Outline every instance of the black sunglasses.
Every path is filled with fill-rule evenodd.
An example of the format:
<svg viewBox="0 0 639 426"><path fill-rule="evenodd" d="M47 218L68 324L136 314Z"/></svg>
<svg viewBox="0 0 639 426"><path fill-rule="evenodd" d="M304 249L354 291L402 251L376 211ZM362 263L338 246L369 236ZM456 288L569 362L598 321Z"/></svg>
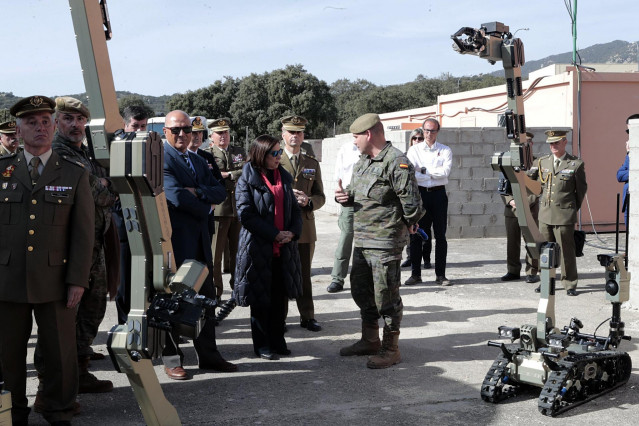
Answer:
<svg viewBox="0 0 639 426"><path fill-rule="evenodd" d="M414 137L410 140L424 141L424 138L422 137Z"/></svg>
<svg viewBox="0 0 639 426"><path fill-rule="evenodd" d="M181 131L184 131L184 133L188 134L192 132L192 126L186 126L182 127L167 127L171 132L171 133L175 135L179 135Z"/></svg>
<svg viewBox="0 0 639 426"><path fill-rule="evenodd" d="M281 150L277 150L271 151L269 152L272 157L276 157L280 156L283 152L283 149L279 149Z"/></svg>

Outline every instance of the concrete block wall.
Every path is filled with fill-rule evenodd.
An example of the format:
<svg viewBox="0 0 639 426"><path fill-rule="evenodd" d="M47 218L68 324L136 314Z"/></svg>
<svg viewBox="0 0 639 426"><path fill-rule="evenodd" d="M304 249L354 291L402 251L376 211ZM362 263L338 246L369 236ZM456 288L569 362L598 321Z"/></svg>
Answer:
<svg viewBox="0 0 639 426"><path fill-rule="evenodd" d="M498 173L492 170L491 160L494 153L508 151L510 143L503 128L466 128L442 129L438 135L438 141L449 146L453 153L453 164L447 187L449 206L447 238L457 238L504 237L505 233L503 216L504 206L497 191ZM322 140L322 175L327 201L322 210L335 214L339 214L339 206L334 200L334 191L337 185L334 176L335 156L341 144L354 142L352 135L348 134ZM403 151L408 150L410 131L386 131L386 138L392 142L394 146ZM545 142L544 128L527 129L535 134L533 149L535 156L545 155L550 152Z"/></svg>

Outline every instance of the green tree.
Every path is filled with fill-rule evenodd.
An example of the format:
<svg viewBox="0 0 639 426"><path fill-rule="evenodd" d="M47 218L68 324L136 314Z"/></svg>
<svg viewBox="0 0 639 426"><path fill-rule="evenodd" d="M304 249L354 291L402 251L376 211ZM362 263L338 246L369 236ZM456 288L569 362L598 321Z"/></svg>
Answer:
<svg viewBox="0 0 639 426"><path fill-rule="evenodd" d="M138 106L142 107L146 110L149 117L155 117L155 112L145 101L141 96L137 95L128 95L121 97L118 101L118 103L120 114L122 114L125 108L129 106Z"/></svg>

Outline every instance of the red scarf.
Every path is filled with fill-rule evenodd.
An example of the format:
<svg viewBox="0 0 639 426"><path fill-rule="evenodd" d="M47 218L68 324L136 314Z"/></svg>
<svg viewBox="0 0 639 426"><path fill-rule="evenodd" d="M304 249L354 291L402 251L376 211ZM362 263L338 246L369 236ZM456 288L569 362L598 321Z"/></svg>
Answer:
<svg viewBox="0 0 639 426"><path fill-rule="evenodd" d="M273 178L274 176L275 185L271 184L264 172L261 173L261 177L269 189L273 193L275 206L274 213L274 224L279 231L284 231L284 190L281 179L281 176L278 169L274 169ZM275 241L273 243L273 253L275 257L279 257L280 253L280 244Z"/></svg>

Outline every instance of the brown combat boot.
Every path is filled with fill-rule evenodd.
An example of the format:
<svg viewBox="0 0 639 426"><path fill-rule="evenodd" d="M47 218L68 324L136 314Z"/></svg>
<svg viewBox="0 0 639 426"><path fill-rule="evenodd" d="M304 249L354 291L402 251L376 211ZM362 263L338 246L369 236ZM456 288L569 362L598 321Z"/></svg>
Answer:
<svg viewBox="0 0 639 426"><path fill-rule="evenodd" d="M35 399L33 406L34 411L41 414L45 412L44 404L41 399L41 392L37 391ZM74 401L72 406L72 410L73 416L75 416L81 413L81 408L80 404L76 401Z"/></svg>
<svg viewBox="0 0 639 426"><path fill-rule="evenodd" d="M78 394L87 393L103 393L112 391L113 385L111 381L107 380L99 380L98 378L88 371L89 357L78 358L79 378L79 387Z"/></svg>
<svg viewBox="0 0 639 426"><path fill-rule="evenodd" d="M382 347L376 355L370 356L367 363L367 367L373 369L378 369L387 368L397 363L401 362L401 355L398 347L399 331L391 331L389 327L385 326L383 330L383 336Z"/></svg>
<svg viewBox="0 0 639 426"><path fill-rule="evenodd" d="M379 337L379 325L376 323L368 323L362 322L362 336L360 340L349 346L340 349L340 356L352 356L371 355L375 354L380 350L381 344Z"/></svg>

